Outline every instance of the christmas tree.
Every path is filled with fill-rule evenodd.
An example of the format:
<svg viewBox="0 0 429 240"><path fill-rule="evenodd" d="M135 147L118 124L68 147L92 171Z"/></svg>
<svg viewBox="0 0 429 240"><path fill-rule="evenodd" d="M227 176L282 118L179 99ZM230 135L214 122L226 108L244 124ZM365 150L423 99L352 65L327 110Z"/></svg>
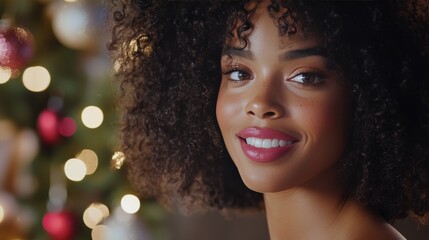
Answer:
<svg viewBox="0 0 429 240"><path fill-rule="evenodd" d="M107 23L109 11L107 4L97 1L1 0L0 5L0 215L0 239L52 239L56 240L79 239L163 239L167 238L164 226L164 211L153 201L140 201L129 186L122 166L125 156L115 149L117 136L117 116L114 105L115 87L112 81L113 69L106 46L109 36Z"/></svg>

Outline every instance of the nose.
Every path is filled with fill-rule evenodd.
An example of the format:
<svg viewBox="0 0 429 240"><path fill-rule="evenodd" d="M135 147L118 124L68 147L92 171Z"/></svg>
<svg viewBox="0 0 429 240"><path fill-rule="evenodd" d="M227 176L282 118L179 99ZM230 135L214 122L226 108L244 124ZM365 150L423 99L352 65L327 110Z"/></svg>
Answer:
<svg viewBox="0 0 429 240"><path fill-rule="evenodd" d="M246 106L245 109L246 114L250 117L255 117L261 119L276 119L281 117L285 114L285 110L280 98L278 97L278 93L279 89L272 89L271 91L268 89L260 89L257 93L252 96Z"/></svg>

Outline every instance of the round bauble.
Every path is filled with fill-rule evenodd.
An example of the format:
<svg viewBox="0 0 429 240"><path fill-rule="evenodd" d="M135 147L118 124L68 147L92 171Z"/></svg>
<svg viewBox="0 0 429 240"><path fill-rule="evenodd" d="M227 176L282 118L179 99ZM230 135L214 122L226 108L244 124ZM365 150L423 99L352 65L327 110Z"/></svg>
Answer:
<svg viewBox="0 0 429 240"><path fill-rule="evenodd" d="M16 27L0 27L0 67L9 69L14 70L20 70L27 65L31 58L33 54L33 39L32 34L28 31L22 28Z"/></svg>

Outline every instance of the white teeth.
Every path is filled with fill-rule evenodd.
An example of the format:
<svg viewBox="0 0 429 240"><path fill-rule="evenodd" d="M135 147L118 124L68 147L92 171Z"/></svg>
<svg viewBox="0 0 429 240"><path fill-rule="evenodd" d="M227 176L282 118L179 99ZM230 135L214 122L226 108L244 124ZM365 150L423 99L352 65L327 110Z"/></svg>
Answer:
<svg viewBox="0 0 429 240"><path fill-rule="evenodd" d="M273 139L271 143L271 147L278 147L279 145L279 140L277 139Z"/></svg>
<svg viewBox="0 0 429 240"><path fill-rule="evenodd" d="M257 147L262 147L262 139L255 138L253 142L254 146Z"/></svg>
<svg viewBox="0 0 429 240"><path fill-rule="evenodd" d="M249 137L245 139L247 144L259 148L267 148L282 147L293 143L293 141L288 141L276 139L262 139L253 137Z"/></svg>
<svg viewBox="0 0 429 240"><path fill-rule="evenodd" d="M271 140L267 139L264 139L263 142L262 147L265 148L270 148L271 146Z"/></svg>

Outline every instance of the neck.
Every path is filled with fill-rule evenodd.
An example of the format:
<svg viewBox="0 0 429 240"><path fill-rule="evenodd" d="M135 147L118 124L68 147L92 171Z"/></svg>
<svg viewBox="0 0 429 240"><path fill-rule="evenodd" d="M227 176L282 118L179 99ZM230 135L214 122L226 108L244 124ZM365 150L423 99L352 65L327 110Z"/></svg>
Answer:
<svg viewBox="0 0 429 240"><path fill-rule="evenodd" d="M264 196L266 211L271 240L294 239L310 239L315 236L327 236L329 232L335 232L341 223L339 220L348 201L343 201L343 192L342 187L338 186L338 179L331 178L311 184L307 184L307 186L298 187L281 192L275 193L265 193Z"/></svg>
<svg viewBox="0 0 429 240"><path fill-rule="evenodd" d="M406 239L390 225L355 201L350 199L343 199L344 188L338 184L340 181L334 177L322 178L316 182L305 186L292 188L282 192L272 193L264 193L264 198L269 231L271 240L300 239L314 239L314 235L319 239Z"/></svg>

